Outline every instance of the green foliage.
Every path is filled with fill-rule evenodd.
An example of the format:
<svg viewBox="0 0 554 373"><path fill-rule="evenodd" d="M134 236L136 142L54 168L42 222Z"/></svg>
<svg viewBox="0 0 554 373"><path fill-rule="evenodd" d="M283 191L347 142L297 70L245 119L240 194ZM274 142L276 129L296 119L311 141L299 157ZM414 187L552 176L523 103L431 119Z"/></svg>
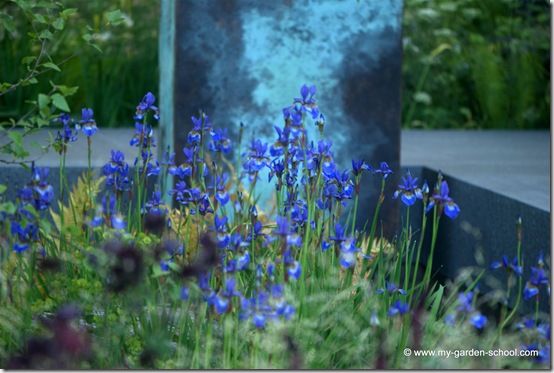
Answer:
<svg viewBox="0 0 554 373"><path fill-rule="evenodd" d="M406 0L404 17L403 114L403 126L410 128L549 128L550 88L549 84L550 46L550 11L548 1L542 0L529 1L503 0Z"/></svg>
<svg viewBox="0 0 554 373"><path fill-rule="evenodd" d="M95 119L101 127L128 125L132 119L128 115L139 98L135 92L146 92L148 88L157 86L157 47L158 7L157 2L135 1L121 1L116 4L95 1L81 2L66 0L59 2L28 0L7 1L1 0L0 10L0 125L4 127L20 126L29 129L48 125L55 116L62 112L78 112L81 107L95 107Z"/></svg>

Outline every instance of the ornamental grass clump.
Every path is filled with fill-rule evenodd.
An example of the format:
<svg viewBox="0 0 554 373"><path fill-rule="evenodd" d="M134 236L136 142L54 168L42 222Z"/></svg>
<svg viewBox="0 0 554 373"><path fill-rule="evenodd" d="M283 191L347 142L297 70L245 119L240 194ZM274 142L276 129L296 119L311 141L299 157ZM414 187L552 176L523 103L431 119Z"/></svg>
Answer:
<svg viewBox="0 0 554 373"><path fill-rule="evenodd" d="M385 186L393 172L385 161L374 166L357 159L346 170L334 158L332 142L323 138L326 119L318 107L315 86L303 86L292 104L283 109L283 123L275 128L275 141L267 143L256 137L243 144L242 124L237 145L225 129L218 129L204 112L192 117L192 127L178 156L168 148L158 160L153 126L161 116L154 96L148 92L135 109L135 130L129 144L136 149L135 159L127 159L121 150L112 149L100 171L91 169L92 144L101 126L97 126L92 109L83 109L79 122L64 114L58 119L63 126L55 140L60 160L60 199L56 202L47 170L32 165L29 183L21 189L15 202L3 201L0 206L1 290L0 357L4 367L37 368L470 368L538 367L549 363L550 331L548 316L539 312L538 299L550 287L544 258L529 272L523 261L520 232L514 259L493 263L492 269L504 268L509 275L506 298L499 302L500 316L495 315L478 285L487 270L473 269L449 285L439 284L433 274L433 259L441 217L455 219L463 212L450 195L448 183L440 173L433 189L407 172L394 195L385 195ZM410 351L439 348L530 351L526 357L471 357L447 360L432 356L418 357ZM79 131L87 138L88 170L71 189L67 182L65 160ZM360 179L365 172L381 180L379 200L367 224L370 229L360 231L358 204L367 194ZM400 202L405 217L396 237L387 240L379 234L381 205ZM422 227L411 228L410 209L422 203ZM535 302L534 314L520 322L521 302ZM269 182L274 198L271 202L259 192ZM307 127L316 125L320 139L309 139ZM428 223L431 227L430 242L424 240ZM241 155L239 164L230 159L233 153ZM424 253L428 253L424 269L419 266ZM55 315L51 323L41 321L47 315Z"/></svg>

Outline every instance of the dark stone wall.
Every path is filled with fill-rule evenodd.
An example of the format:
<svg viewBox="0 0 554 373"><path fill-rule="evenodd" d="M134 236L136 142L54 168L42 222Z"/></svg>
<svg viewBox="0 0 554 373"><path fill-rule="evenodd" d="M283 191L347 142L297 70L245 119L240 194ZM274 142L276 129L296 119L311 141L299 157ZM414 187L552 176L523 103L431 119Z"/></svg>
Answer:
<svg viewBox="0 0 554 373"><path fill-rule="evenodd" d="M437 274L436 278L443 281L456 278L462 270L472 267L477 271L481 268L488 268L478 285L482 292L499 287L506 288L508 277L503 269L492 270L488 269L492 261L501 260L503 255L508 255L512 260L517 254L516 221L521 216L523 224L522 257L524 265L524 281L530 277L530 266L536 266L538 256L542 252L550 263L550 244L551 240L550 225L550 213L490 190L473 185L444 173L449 186L451 196L461 208L461 212L455 221L443 216L440 221L438 237L435 251L433 273ZM410 168L412 175L419 177L420 182L427 180L431 188L437 179L437 171L425 167L421 168ZM421 225L422 208L419 202L410 214L413 230L417 232ZM430 219L427 225L422 266L425 264L431 239ZM547 294L546 289L542 287L540 309L546 312L550 309L550 298ZM524 312L534 312L534 302L528 303L522 301ZM512 289L512 304L514 304L517 291ZM401 208L400 215L405 214L405 208Z"/></svg>

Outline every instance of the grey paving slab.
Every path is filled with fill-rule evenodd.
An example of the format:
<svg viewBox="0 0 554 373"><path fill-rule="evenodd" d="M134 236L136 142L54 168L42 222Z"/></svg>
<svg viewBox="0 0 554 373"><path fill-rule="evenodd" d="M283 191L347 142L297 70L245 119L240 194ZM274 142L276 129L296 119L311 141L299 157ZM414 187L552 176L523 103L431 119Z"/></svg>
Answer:
<svg viewBox="0 0 554 373"><path fill-rule="evenodd" d="M137 148L130 146L129 143L134 131L133 129L104 129L100 128L96 134L92 137L92 153L91 162L93 167L101 167L109 160L112 148L123 152L127 161L131 164L137 155ZM28 160L35 160L38 166L49 167L58 167L60 160L59 156L55 151L43 152L41 147L45 146L50 142L49 132L55 137L57 130L41 130L24 137L24 143L26 148L30 154ZM77 141L69 144L67 156L67 166L74 167L87 167L88 163L87 154L87 141L85 136L79 134ZM0 135L0 144L6 143L6 138ZM0 162L0 167L8 165Z"/></svg>
<svg viewBox="0 0 554 373"><path fill-rule="evenodd" d="M550 211L550 131L464 131L442 130L429 131L417 130L403 130L401 136L401 163L403 167L423 166L436 170L440 170L465 182L487 189L546 211ZM93 153L92 162L94 167L100 167L109 159L111 148L123 151L127 160L132 162L137 153L135 148L128 145L133 129L101 129L93 138ZM59 157L54 151L42 155L39 145L47 145L49 137L47 131L40 131L26 138L25 143L31 152L30 159L35 159L38 165L52 167L59 166ZM68 154L68 166L79 167L87 167L87 146L85 137L81 135L78 141L71 144ZM0 137L0 144L7 140Z"/></svg>
<svg viewBox="0 0 554 373"><path fill-rule="evenodd" d="M414 130L404 130L401 136L401 163L403 167L416 166L425 166L445 173L471 184L482 187L546 211L550 211L550 131L503 131L499 130L477 131L463 131L441 130L432 131Z"/></svg>

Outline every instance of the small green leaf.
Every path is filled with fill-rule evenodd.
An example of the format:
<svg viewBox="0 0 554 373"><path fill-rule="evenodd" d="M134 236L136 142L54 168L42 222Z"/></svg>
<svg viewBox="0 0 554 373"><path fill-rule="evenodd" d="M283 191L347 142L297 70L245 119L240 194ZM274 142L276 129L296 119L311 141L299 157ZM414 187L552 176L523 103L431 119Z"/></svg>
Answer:
<svg viewBox="0 0 554 373"><path fill-rule="evenodd" d="M102 49L96 44L92 43L88 44L95 49L100 53L103 53Z"/></svg>
<svg viewBox="0 0 554 373"><path fill-rule="evenodd" d="M5 19L4 16L1 21L2 21L2 26L9 32L13 34L15 31L15 24L12 17L8 15L5 15Z"/></svg>
<svg viewBox="0 0 554 373"><path fill-rule="evenodd" d="M35 61L37 57L35 56L27 56L23 58L22 57L21 63L24 65L29 65Z"/></svg>
<svg viewBox="0 0 554 373"><path fill-rule="evenodd" d="M75 8L69 8L64 10L59 14L66 19L72 15L77 13L77 9Z"/></svg>
<svg viewBox="0 0 554 373"><path fill-rule="evenodd" d="M45 109L43 108L47 107L50 102L50 97L44 94L39 94L38 97L38 105L40 110Z"/></svg>
<svg viewBox="0 0 554 373"><path fill-rule="evenodd" d="M3 184L0 184L0 194L6 193L4 192L7 190L7 186Z"/></svg>
<svg viewBox="0 0 554 373"><path fill-rule="evenodd" d="M45 29L46 30L41 31L38 36L39 39L49 39L47 40L53 39L53 35L49 30Z"/></svg>
<svg viewBox="0 0 554 373"><path fill-rule="evenodd" d="M111 11L106 13L106 17L108 21L108 23L114 25L118 25L124 22L124 20L122 12L118 9L117 10Z"/></svg>
<svg viewBox="0 0 554 373"><path fill-rule="evenodd" d="M9 215L11 215L15 213L16 211L16 207L14 203L10 202L0 203L0 211L4 212Z"/></svg>
<svg viewBox="0 0 554 373"><path fill-rule="evenodd" d="M29 153L27 152L23 146L23 137L21 132L19 131L10 131L8 134L9 138L11 139L13 143L11 145L11 150L16 157L18 158L22 158L26 157Z"/></svg>
<svg viewBox="0 0 554 373"><path fill-rule="evenodd" d="M63 18L57 18L52 24L53 27L57 30L63 30L65 25L65 22Z"/></svg>
<svg viewBox="0 0 554 373"><path fill-rule="evenodd" d="M63 96L68 97L73 95L78 91L79 87L77 86L70 87L63 85L59 85L55 87L60 91Z"/></svg>
<svg viewBox="0 0 554 373"><path fill-rule="evenodd" d="M56 93L52 95L52 102L56 108L69 113L70 109L65 98L65 97L58 93Z"/></svg>
<svg viewBox="0 0 554 373"><path fill-rule="evenodd" d="M43 63L41 66L55 70L59 72L61 72L61 70L55 63L51 62L45 62L47 63Z"/></svg>
<svg viewBox="0 0 554 373"><path fill-rule="evenodd" d="M5 82L0 84L0 93L4 92L9 89L12 85L11 83Z"/></svg>
<svg viewBox="0 0 554 373"><path fill-rule="evenodd" d="M414 94L414 100L419 103L421 103L427 105L431 104L432 100L431 96L426 92L420 91L419 91Z"/></svg>
<svg viewBox="0 0 554 373"><path fill-rule="evenodd" d="M38 13L33 13L35 21L45 24L48 23L46 19L42 14Z"/></svg>

